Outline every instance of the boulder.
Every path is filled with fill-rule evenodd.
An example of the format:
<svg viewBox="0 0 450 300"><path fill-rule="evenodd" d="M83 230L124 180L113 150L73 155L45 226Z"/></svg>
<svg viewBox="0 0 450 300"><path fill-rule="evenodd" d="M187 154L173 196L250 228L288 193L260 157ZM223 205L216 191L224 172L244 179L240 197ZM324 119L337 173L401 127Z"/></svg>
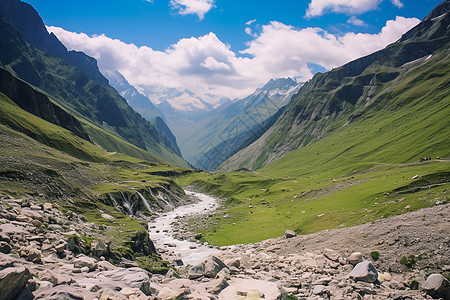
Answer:
<svg viewBox="0 0 450 300"><path fill-rule="evenodd" d="M8 243L4 242L0 242L0 253L7 254L9 254L10 253L12 249L10 245Z"/></svg>
<svg viewBox="0 0 450 300"><path fill-rule="evenodd" d="M81 255L75 259L74 262L74 268L76 268L80 269L84 267L87 267L91 271L95 270L97 267L96 259L82 255Z"/></svg>
<svg viewBox="0 0 450 300"><path fill-rule="evenodd" d="M348 261L354 266L363 261L363 255L359 252L354 252L348 257Z"/></svg>
<svg viewBox="0 0 450 300"><path fill-rule="evenodd" d="M112 289L116 289L118 287L125 288L123 287L135 288L141 290L145 295L149 295L150 291L150 279L146 271L142 269L135 267L130 268L115 268L114 270L106 271L99 272L96 276L101 282L100 286L104 286L109 287Z"/></svg>
<svg viewBox="0 0 450 300"><path fill-rule="evenodd" d="M237 278L227 283L230 285L222 291L219 295L219 299L257 299L272 300L281 299L282 297L281 293L278 287L277 283L269 281L258 280L254 279L239 279Z"/></svg>
<svg viewBox="0 0 450 300"><path fill-rule="evenodd" d="M186 294L188 292L185 290L174 290L168 287L163 287L159 292L156 299L161 300L167 300L178 299L182 296Z"/></svg>
<svg viewBox="0 0 450 300"><path fill-rule="evenodd" d="M324 252L324 256L331 260L336 262L338 261L340 256L338 252L332 249L325 249Z"/></svg>
<svg viewBox="0 0 450 300"><path fill-rule="evenodd" d="M36 249L30 249L26 257L27 260L34 263L40 263L41 261L41 256L42 254L40 250Z"/></svg>
<svg viewBox="0 0 450 300"><path fill-rule="evenodd" d="M214 256L211 256L201 263L197 265L192 267L188 272L188 278L192 280L199 278L203 276L210 278L212 278L216 277L217 273L221 271L223 268L227 268L227 267L221 260Z"/></svg>
<svg viewBox="0 0 450 300"><path fill-rule="evenodd" d="M204 274L204 276L211 278L217 277L216 276L219 271L220 272L223 268L227 268L227 267L221 260L214 256L211 257L205 261Z"/></svg>
<svg viewBox="0 0 450 300"><path fill-rule="evenodd" d="M231 258L233 259L229 259L225 261L225 264L229 267L241 268L240 267L241 263L240 258Z"/></svg>
<svg viewBox="0 0 450 300"><path fill-rule="evenodd" d="M19 260L12 257L9 255L5 255L7 254L0 253L0 270L2 270L6 268L14 266L14 264L19 262Z"/></svg>
<svg viewBox="0 0 450 300"><path fill-rule="evenodd" d="M43 210L49 211L49 210L53 209L53 205L50 203L44 203L43 206Z"/></svg>
<svg viewBox="0 0 450 300"><path fill-rule="evenodd" d="M110 252L109 244L107 244L101 241L93 241L91 245L91 254L96 257L100 258L101 256L108 257L109 257L111 253Z"/></svg>
<svg viewBox="0 0 450 300"><path fill-rule="evenodd" d="M16 299L19 293L25 286L28 281L32 277L30 272L27 268L21 267L10 267L0 271L0 300L12 300Z"/></svg>
<svg viewBox="0 0 450 300"><path fill-rule="evenodd" d="M437 298L450 299L450 284L448 280L443 276L440 274L431 274L423 285L422 288L427 294L434 298Z"/></svg>
<svg viewBox="0 0 450 300"><path fill-rule="evenodd" d="M101 296L99 300L127 300L130 299L121 293L120 292L108 289L106 289L102 291Z"/></svg>
<svg viewBox="0 0 450 300"><path fill-rule="evenodd" d="M94 295L85 289L71 285L72 286L66 285L60 285L55 287L44 289L39 289L35 295L35 300L62 300L60 299L69 300L91 300L96 299Z"/></svg>
<svg viewBox="0 0 450 300"><path fill-rule="evenodd" d="M284 237L288 239L291 238L295 237L298 235L292 230L286 230L284 236Z"/></svg>
<svg viewBox="0 0 450 300"><path fill-rule="evenodd" d="M377 281L378 279L378 273L374 266L368 261L364 261L359 263L358 263L350 273L350 277L354 279L356 281L362 281L372 283Z"/></svg>
<svg viewBox="0 0 450 300"><path fill-rule="evenodd" d="M46 281L50 282L54 285L69 284L72 282L72 279L68 276L64 274L59 274L47 269L39 273L39 279L42 281Z"/></svg>

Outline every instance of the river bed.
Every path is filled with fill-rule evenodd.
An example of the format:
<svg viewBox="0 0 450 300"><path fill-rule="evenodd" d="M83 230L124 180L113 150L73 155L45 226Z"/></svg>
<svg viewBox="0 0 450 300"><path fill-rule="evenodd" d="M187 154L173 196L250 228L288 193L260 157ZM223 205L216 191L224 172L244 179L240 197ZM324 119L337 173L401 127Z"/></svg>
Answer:
<svg viewBox="0 0 450 300"><path fill-rule="evenodd" d="M182 260L185 265L194 265L199 263L214 253L219 251L215 248L211 248L208 246L186 240L181 240L173 238L174 225L171 224L177 221L177 217L199 214L203 214L209 211L215 210L218 206L218 200L211 196L201 193L189 191L184 191L188 196L195 197L199 200L197 203L181 206L176 208L172 211L163 214L148 224L150 237L157 249L164 249L169 251Z"/></svg>

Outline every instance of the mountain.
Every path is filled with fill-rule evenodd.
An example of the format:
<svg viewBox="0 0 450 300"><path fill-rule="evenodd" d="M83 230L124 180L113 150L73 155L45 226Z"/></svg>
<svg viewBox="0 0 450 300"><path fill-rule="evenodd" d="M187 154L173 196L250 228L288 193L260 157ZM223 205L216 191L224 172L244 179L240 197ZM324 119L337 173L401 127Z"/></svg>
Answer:
<svg viewBox="0 0 450 300"><path fill-rule="evenodd" d="M162 86L138 86L140 92L153 101L157 108L165 118L163 118L176 137L180 147L184 140L194 132L209 117L214 114L216 109L222 108L232 102L227 98L218 98L212 95L207 95L203 98L186 89L161 87ZM146 115L145 111L140 110L141 114Z"/></svg>
<svg viewBox="0 0 450 300"><path fill-rule="evenodd" d="M18 0L5 0L0 2L0 15L6 16L13 26L17 29L27 42L36 48L42 51L53 55L60 58L77 67L90 79L104 85L108 85L108 81L103 76L98 69L96 60L88 56L82 52L74 51L67 51L66 47L61 43L53 33L48 33L44 24L38 13L30 4L22 2Z"/></svg>
<svg viewBox="0 0 450 300"><path fill-rule="evenodd" d="M153 121L157 116L164 120L165 116L161 113L151 101L150 99L138 91L135 87L130 85L123 75L117 71L112 72L104 72L104 74L109 81L109 84L118 91L121 96L127 100L128 104L144 118L149 121Z"/></svg>
<svg viewBox="0 0 450 300"><path fill-rule="evenodd" d="M292 95L296 93L301 85L296 80L289 78L271 79L264 87L258 89L250 95L216 112L208 121L203 123L193 134L180 143L185 158L195 167L208 170L214 170L223 162L228 158L260 137L274 122L274 115L278 116L280 109L288 103Z"/></svg>
<svg viewBox="0 0 450 300"><path fill-rule="evenodd" d="M151 121L151 122L154 127L158 130L158 132L162 139L165 145L170 145L170 149L175 149L175 151L181 158L181 152L177 144L176 137L175 137L170 129L161 117L157 116Z"/></svg>
<svg viewBox="0 0 450 300"><path fill-rule="evenodd" d="M435 64L438 69L449 64L446 56L449 52L449 0L440 5L418 25L403 35L400 40L375 53L361 58L326 73L318 73L300 89L272 127L250 146L240 151L224 163L220 170L230 170L242 168L257 169L267 165L293 150L305 147L343 130L356 120L362 120L381 116L386 119L390 114L414 103L420 105L415 100L431 101L426 95L432 92L426 87L410 98L406 97L408 90L416 90L417 85L437 71L429 70L430 74L425 73L424 78L415 78L419 68ZM424 147L416 145L406 160L417 159ZM398 135L389 137L389 143L397 143L404 137ZM448 96L449 91L448 86L438 87ZM399 127L397 123L392 123L393 128ZM415 143L409 143L408 149Z"/></svg>
<svg viewBox="0 0 450 300"><path fill-rule="evenodd" d="M165 145L164 140L155 127L136 113L116 91L107 84L107 80L97 71L104 80L92 80L81 68L50 54L36 48L26 41L5 15L12 11L13 19L23 11L23 15L35 15L30 13L30 7L15 0L1 1L7 9L3 10L0 19L0 65L15 76L40 89L53 101L70 114L79 119L90 139L108 151L115 151L142 157L142 153L131 146L128 142L165 160L183 166L187 166L186 162L177 154L178 147L171 149L172 143ZM29 28L35 28L35 34L54 42L53 36L48 34L38 14L36 18L30 18L27 22L33 23L22 27ZM9 8L18 8L19 12ZM104 81L106 85L97 82Z"/></svg>

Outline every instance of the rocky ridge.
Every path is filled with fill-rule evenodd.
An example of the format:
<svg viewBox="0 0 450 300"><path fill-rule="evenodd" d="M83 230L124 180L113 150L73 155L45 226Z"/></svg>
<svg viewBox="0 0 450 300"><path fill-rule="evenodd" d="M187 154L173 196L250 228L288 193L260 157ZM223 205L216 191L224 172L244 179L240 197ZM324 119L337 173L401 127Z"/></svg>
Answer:
<svg viewBox="0 0 450 300"><path fill-rule="evenodd" d="M37 204L31 199L16 199L4 196L0 201L0 299L197 299L296 299L379 299L449 299L449 284L443 275L448 276L450 269L450 240L448 234L450 227L450 205L442 205L349 228L330 230L303 236L298 236L288 229L285 236L252 244L221 247L216 255L195 266L176 266L166 274L152 274L126 259L113 260L107 243L83 240L83 236L95 233L100 229L98 225L90 223L83 216L68 212L62 213L56 204L46 203ZM179 220L180 227L176 230L185 232L182 225L185 220ZM163 256L170 261L176 259L167 253Z"/></svg>

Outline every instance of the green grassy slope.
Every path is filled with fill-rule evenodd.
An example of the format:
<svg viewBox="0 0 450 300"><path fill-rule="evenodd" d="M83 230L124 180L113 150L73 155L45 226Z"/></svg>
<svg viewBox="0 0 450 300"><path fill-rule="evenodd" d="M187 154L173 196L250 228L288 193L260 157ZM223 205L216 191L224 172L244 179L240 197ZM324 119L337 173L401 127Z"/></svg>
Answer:
<svg viewBox="0 0 450 300"><path fill-rule="evenodd" d="M83 119L95 125L89 128L91 133L97 126L126 141L167 161L189 167L186 163L165 144L155 127L144 119L129 106L126 102L113 88L102 85L90 79L77 68L58 58L40 51L28 44L9 22L2 16L0 22L0 65L21 79L40 89L59 105L71 114L78 118ZM102 143L111 139L98 138L104 133L97 133L92 135L98 139L94 141L109 151L119 152L129 148L122 142L120 148L115 148L116 143ZM135 151L131 149L125 153L132 155Z"/></svg>
<svg viewBox="0 0 450 300"><path fill-rule="evenodd" d="M144 160L118 153L108 152L77 136L68 130L37 117L23 110L4 94L0 93L0 193L24 198L31 197L36 201L57 203L64 212L70 211L82 214L91 222L96 223L102 228L97 235L88 238L110 241L112 251L118 256L137 260L142 267L155 272L165 272L170 267L157 256L148 255L130 250L131 241L147 236L145 224L118 211L107 202L107 194L120 191L133 193L137 190L153 189L157 184L179 189L165 173L177 174L188 170L170 165L147 153L149 160ZM101 217L100 210L115 217L113 221Z"/></svg>
<svg viewBox="0 0 450 300"><path fill-rule="evenodd" d="M207 240L218 245L253 242L282 235L286 229L292 229L301 234L362 223L381 218L447 202L449 198L448 185L450 181L450 140L449 136L450 122L450 51L444 50L431 57L403 66L396 79L378 86L379 90L368 105L345 115L335 126L334 130L327 136L300 149L290 152L280 159L253 173L249 172L221 173L214 174L198 173L179 178L178 183L184 185L191 184L199 188L227 199L224 204L223 211L210 218L195 221L192 225L203 233ZM432 160L420 162L422 157L431 157ZM366 71L373 73L375 68Z"/></svg>
<svg viewBox="0 0 450 300"><path fill-rule="evenodd" d="M405 34L399 41L388 46L384 49L354 61L328 72L316 74L312 79L303 86L274 125L256 142L239 152L224 163L219 170L224 171L235 170L243 167L253 170L258 169L276 160L291 151L308 145L340 130L345 123L364 114L370 115L372 110L367 110L368 105L376 112L377 105L393 95L389 95L389 89L397 83L399 78L412 75L408 73L416 60L424 60L431 55L435 56L449 51L450 39L450 33L447 29L450 22L449 1L441 5L447 13L439 18L435 18L442 10L434 11L422 22ZM406 104L414 98L399 99L395 103L389 104L393 110ZM416 81L421 84L421 78L417 78L413 81L403 83L405 89L413 88Z"/></svg>

